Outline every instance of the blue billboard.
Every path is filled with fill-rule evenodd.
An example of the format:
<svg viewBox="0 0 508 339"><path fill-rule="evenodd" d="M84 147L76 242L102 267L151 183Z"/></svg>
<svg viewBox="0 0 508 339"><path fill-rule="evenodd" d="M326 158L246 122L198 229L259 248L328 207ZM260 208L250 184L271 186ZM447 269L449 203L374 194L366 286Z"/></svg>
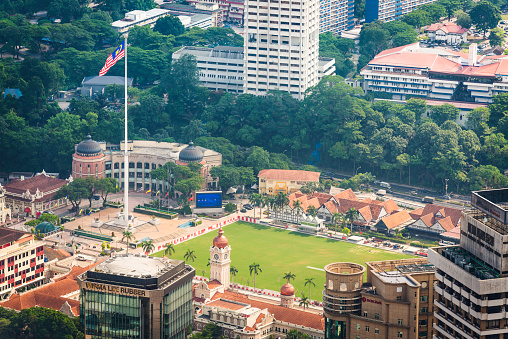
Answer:
<svg viewBox="0 0 508 339"><path fill-rule="evenodd" d="M196 192L196 208L221 208L222 206L222 192L218 191L214 191L212 192Z"/></svg>

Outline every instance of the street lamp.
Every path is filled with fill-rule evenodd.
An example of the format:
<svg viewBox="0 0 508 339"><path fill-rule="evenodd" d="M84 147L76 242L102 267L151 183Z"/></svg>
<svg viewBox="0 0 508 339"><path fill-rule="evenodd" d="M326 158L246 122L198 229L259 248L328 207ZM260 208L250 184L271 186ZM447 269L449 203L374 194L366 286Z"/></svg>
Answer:
<svg viewBox="0 0 508 339"><path fill-rule="evenodd" d="M449 179L445 179L445 196L448 197L447 189L448 187L448 183Z"/></svg>
<svg viewBox="0 0 508 339"><path fill-rule="evenodd" d="M358 171L361 167L360 165L356 170L355 175L359 174L358 173Z"/></svg>

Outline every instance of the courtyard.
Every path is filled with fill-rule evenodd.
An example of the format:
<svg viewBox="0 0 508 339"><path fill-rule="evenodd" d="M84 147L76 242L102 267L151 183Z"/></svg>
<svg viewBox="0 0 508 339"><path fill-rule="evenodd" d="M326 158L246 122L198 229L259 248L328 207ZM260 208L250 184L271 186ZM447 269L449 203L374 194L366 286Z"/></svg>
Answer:
<svg viewBox="0 0 508 339"><path fill-rule="evenodd" d="M409 258L414 256L349 243L342 241L333 240L245 222L236 222L223 228L231 248L231 265L236 267L238 272L232 281L244 285L254 286L254 276L249 275L249 265L255 262L259 264L262 271L256 278L256 287L279 291L281 286L285 283L282 277L287 271L296 275L295 280L291 282L295 287L298 297L303 291L308 297L309 285L304 286L306 279L314 278L315 287L311 285L311 300L321 300L321 291L325 282L324 266L333 262L355 262L363 265L367 262L373 261ZM196 260L190 263L196 270L196 275L209 276L210 268L207 264L210 257L209 249L217 232L213 231L175 246L175 253L171 255L172 258L184 260L184 256L187 250L195 251ZM164 253L160 251L152 255L161 257Z"/></svg>

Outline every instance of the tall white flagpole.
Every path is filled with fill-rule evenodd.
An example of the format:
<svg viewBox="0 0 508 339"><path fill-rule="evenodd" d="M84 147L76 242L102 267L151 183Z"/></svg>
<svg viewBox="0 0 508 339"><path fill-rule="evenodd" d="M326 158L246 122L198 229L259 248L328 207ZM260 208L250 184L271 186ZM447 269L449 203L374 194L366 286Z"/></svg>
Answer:
<svg viewBox="0 0 508 339"><path fill-rule="evenodd" d="M129 207L128 200L129 178L129 173L128 150L128 128L127 105L128 101L127 92L128 81L127 80L127 34L124 39L124 46L125 54L124 52L125 64L124 94L125 120L125 132L124 141L125 145L124 156L124 214L126 225L125 224L127 230L129 227Z"/></svg>

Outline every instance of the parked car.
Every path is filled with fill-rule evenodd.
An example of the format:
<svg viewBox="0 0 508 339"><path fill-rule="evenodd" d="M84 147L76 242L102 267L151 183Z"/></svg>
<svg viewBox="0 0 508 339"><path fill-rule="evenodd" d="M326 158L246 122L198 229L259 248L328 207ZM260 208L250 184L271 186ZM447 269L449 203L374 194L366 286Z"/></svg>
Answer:
<svg viewBox="0 0 508 339"><path fill-rule="evenodd" d="M242 213L246 213L246 209L241 209L240 212Z"/></svg>

